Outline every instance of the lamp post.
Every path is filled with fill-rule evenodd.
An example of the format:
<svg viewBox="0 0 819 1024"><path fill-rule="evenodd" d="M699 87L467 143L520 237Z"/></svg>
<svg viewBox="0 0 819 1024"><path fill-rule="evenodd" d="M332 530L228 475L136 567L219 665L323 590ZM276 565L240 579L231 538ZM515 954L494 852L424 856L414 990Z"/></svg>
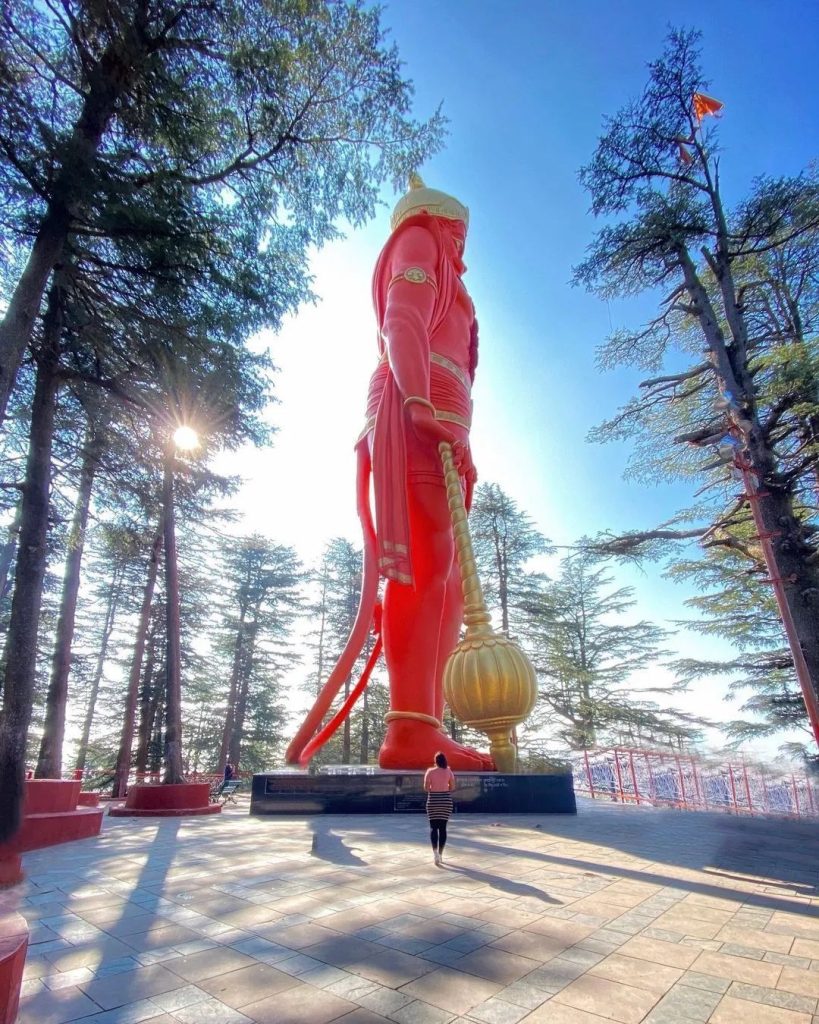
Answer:
<svg viewBox="0 0 819 1024"><path fill-rule="evenodd" d="M165 759L164 783L175 784L184 782L181 743L181 659L178 567L175 530L174 487L174 474L177 450L190 451L197 447L199 442L196 432L190 426L179 426L168 442L165 455L162 492L163 512L165 589L166 593L166 679L164 761Z"/></svg>

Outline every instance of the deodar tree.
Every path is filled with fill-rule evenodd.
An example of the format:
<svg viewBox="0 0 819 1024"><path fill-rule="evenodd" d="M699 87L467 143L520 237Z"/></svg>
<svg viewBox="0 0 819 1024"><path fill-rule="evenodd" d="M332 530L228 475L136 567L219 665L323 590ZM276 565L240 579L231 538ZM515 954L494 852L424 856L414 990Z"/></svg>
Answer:
<svg viewBox="0 0 819 1024"><path fill-rule="evenodd" d="M128 0L90 5L73 0L39 5L7 0L0 12L0 186L4 197L0 244L15 256L7 280L8 308L0 324L0 413L2 417L52 273L73 231L97 220L100 213L127 207L147 186L186 208L187 220L168 225L169 232L205 233L216 221L255 215L260 239L288 238L287 252L296 268L310 243L322 243L335 233L334 222L343 216L356 225L372 213L379 185L412 169L440 141L440 118L421 125L408 118L412 87L401 76L397 50L385 45L377 11L357 2L328 4L318 0L243 0L227 5L203 5L193 0Z"/></svg>
<svg viewBox="0 0 819 1024"><path fill-rule="evenodd" d="M523 604L522 638L538 676L538 704L526 732L551 727L571 749L583 749L614 742L636 745L683 746L699 738L701 722L674 708L673 686L639 686L639 676L655 670L668 652L662 648L669 636L665 630L646 620L633 621L630 614L634 601L632 588L612 586L612 579L583 540L577 549L562 559L558 578L531 593ZM666 708L647 697L663 695Z"/></svg>
<svg viewBox="0 0 819 1024"><path fill-rule="evenodd" d="M531 519L497 483L483 483L476 489L469 520L470 531L484 595L489 606L497 608L500 614L500 629L504 635L510 636L510 622L515 626L515 613L523 594L534 582L529 564L533 558L550 550L549 543L535 527Z"/></svg>
<svg viewBox="0 0 819 1024"><path fill-rule="evenodd" d="M789 633L790 650L816 736L819 741L819 568L816 544L816 412L815 339L809 334L811 295L815 296L815 265L809 266L819 227L819 186L814 175L752 181L747 196L729 206L721 191L716 113L722 105L710 99L700 67L696 32L671 31L663 57L650 65L649 81L642 95L607 121L591 162L581 170L581 180L591 195L593 213L607 218L575 273L575 280L609 298L662 289L659 315L638 329L616 331L601 350L601 365L632 364L651 373L638 396L596 432L598 438L636 436L638 444L635 474L689 478L697 487L697 504L660 528L603 539L597 547L615 555L667 554L675 542L698 538L707 546L747 544L752 571L763 569L778 592L780 614Z"/></svg>
<svg viewBox="0 0 819 1024"><path fill-rule="evenodd" d="M246 737L258 739L265 730L271 731L271 718L264 715L282 677L298 656L293 646L291 632L300 608L304 573L293 548L274 544L259 534L230 543L225 554L225 582L230 590L231 606L227 608L223 623L224 645L229 652L230 668L226 678L226 709L217 769L221 770L227 760L240 767Z"/></svg>
<svg viewBox="0 0 819 1024"><path fill-rule="evenodd" d="M377 10L356 2L327 4L316 0L245 0L229 5L140 0L90 5L71 1L35 5L9 0L0 8L0 247L4 252L0 285L7 306L0 327L0 416L4 415L27 346L36 369L9 642L16 655L6 664L0 730L0 771L7 782L0 796L0 840L15 830L19 818L26 736L32 708L38 617L48 538L50 464L60 389L102 388L129 410L149 451L163 448L163 436L190 406L218 396L206 433L228 447L249 439L267 396L257 380L265 368L242 347L247 336L265 325L274 328L309 295L307 251L335 236L341 217L356 226L372 214L380 184L402 177L440 143L441 118L418 124L409 115L412 86L403 79L396 49L385 44ZM64 698L62 669L53 690L55 702ZM48 755L51 772L59 759L55 745ZM67 650L68 617L60 650Z"/></svg>

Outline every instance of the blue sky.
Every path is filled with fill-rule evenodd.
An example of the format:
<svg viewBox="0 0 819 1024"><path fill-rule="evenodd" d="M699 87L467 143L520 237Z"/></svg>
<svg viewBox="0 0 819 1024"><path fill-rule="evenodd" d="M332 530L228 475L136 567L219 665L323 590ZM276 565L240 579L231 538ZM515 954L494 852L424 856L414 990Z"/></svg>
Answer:
<svg viewBox="0 0 819 1024"><path fill-rule="evenodd" d="M681 485L641 486L621 480L630 449L623 444L590 445L587 432L631 396L641 375L632 370L601 374L594 367L595 349L613 327L637 324L653 310L649 299L606 303L570 285L571 274L597 229L576 172L591 157L604 118L641 91L647 79L646 63L661 54L669 24L703 30L703 66L713 94L726 104L720 127L723 190L727 204L741 197L755 175L796 173L817 158L819 35L819 4L727 1L706 6L582 0L576 3L403 0L386 5L383 16L416 87L416 116L428 115L441 103L451 125L445 150L420 169L428 184L452 192L471 208L466 280L482 327L480 361L475 391L474 457L482 480L499 482L555 543L568 545L585 533L652 526L688 503L691 492ZM376 221L317 255L313 266L320 305L300 312L270 344L279 372L273 421L281 428L274 448L242 458L248 524L315 558L331 535L358 536L354 510L352 442L361 424L366 383L376 352L369 290L372 267L388 232L389 209L397 197L384 193L388 205ZM684 616L685 592L649 567L645 573L618 569L618 579L636 586L640 614L663 622ZM702 684L686 703L716 718L733 716L736 710L722 703L723 683ZM674 641L682 654L718 655L718 647L683 631Z"/></svg>

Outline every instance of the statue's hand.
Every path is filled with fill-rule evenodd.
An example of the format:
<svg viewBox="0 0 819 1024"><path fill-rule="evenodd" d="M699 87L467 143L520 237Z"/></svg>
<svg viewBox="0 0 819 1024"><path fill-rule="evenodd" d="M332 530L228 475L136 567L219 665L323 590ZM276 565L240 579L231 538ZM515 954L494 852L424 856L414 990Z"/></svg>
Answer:
<svg viewBox="0 0 819 1024"><path fill-rule="evenodd" d="M422 443L427 443L437 448L441 441L447 442L452 449L454 463L460 475L465 476L468 482L474 483L476 476L468 443L459 440L445 424L435 418L433 411L427 406L415 401L406 407L411 428Z"/></svg>

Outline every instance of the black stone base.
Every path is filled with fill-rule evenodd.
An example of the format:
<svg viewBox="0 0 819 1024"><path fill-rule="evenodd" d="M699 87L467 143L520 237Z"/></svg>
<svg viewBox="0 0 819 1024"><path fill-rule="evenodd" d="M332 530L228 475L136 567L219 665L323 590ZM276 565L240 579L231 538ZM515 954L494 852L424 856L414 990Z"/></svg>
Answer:
<svg viewBox="0 0 819 1024"><path fill-rule="evenodd" d="M424 773L419 771L398 772L350 766L324 768L318 773L290 770L253 775L250 813L256 815L296 815L353 813L376 814L418 812L424 811L426 798L422 787ZM457 787L453 794L455 813L576 813L572 774L526 774L456 773Z"/></svg>

